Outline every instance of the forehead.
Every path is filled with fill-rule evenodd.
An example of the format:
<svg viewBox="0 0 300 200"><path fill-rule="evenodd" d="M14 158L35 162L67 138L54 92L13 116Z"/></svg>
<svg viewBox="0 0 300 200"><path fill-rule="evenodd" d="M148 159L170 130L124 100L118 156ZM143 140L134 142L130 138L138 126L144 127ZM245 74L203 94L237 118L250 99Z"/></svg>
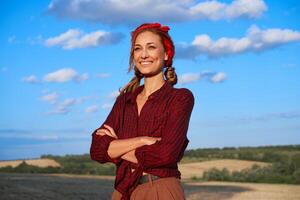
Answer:
<svg viewBox="0 0 300 200"><path fill-rule="evenodd" d="M150 31L145 31L137 35L135 42L136 45L139 44L156 43L155 44L161 43L161 39L159 35L154 33Z"/></svg>

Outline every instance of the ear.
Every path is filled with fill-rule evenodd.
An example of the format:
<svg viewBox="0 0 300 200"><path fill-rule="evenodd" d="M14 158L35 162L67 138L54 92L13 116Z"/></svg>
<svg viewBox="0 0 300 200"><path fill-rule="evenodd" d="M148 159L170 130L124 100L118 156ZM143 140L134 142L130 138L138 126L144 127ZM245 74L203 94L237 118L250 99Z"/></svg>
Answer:
<svg viewBox="0 0 300 200"><path fill-rule="evenodd" d="M168 56L166 52L165 53L164 60L168 60Z"/></svg>

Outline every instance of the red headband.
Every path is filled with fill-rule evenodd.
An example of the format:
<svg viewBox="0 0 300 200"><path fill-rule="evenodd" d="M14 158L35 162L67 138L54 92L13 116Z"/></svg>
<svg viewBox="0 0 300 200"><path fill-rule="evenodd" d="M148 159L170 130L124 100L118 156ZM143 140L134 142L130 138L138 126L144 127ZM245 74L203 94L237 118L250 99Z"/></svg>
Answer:
<svg viewBox="0 0 300 200"><path fill-rule="evenodd" d="M161 26L161 24L159 23L152 23L150 24L142 25L137 28L134 32L139 32L141 30L154 28L155 29L161 30L160 31L168 33L168 31L171 29L167 26Z"/></svg>
<svg viewBox="0 0 300 200"><path fill-rule="evenodd" d="M163 32L167 34L170 29L168 26L161 26L161 24L159 23L153 23L149 24L144 24L138 27L138 28L131 32L131 38L132 40L136 38L137 34L142 31L148 29L155 29L159 31ZM165 66L167 67L171 67L173 58L174 56L174 47L173 43L170 39L166 37L162 37L162 39L163 45L168 56L168 60L165 62Z"/></svg>

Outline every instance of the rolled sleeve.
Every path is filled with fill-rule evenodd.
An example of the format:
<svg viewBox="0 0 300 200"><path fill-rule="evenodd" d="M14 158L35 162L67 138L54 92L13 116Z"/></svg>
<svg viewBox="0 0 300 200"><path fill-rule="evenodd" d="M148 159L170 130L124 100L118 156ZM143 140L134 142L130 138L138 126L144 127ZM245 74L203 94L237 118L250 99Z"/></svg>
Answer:
<svg viewBox="0 0 300 200"><path fill-rule="evenodd" d="M102 136L98 135L95 133L93 133L92 138L92 147L90 150L91 159L99 162L100 163L112 162L116 164L118 163L118 159L113 159L109 156L107 151L110 144L110 142L116 139L107 135Z"/></svg>
<svg viewBox="0 0 300 200"><path fill-rule="evenodd" d="M116 100L111 111L105 121L100 127L93 131L92 136L92 142L90 148L90 158L100 163L112 162L113 163L117 164L121 161L121 157L113 159L109 156L107 151L111 142L116 139L110 136L106 135L101 136L96 134L97 130L100 129L105 128L103 124L106 124L112 127L118 136L118 134L120 117L121 110L122 108L120 96L116 99Z"/></svg>
<svg viewBox="0 0 300 200"><path fill-rule="evenodd" d="M190 118L194 104L194 97L191 91L185 88L183 88L176 97L175 101L170 105L170 115L167 121L164 129L162 133L161 140L152 145L147 145L137 148L135 152L135 155L138 161L138 165L144 169L150 168L161 167L176 167L178 161L180 161L189 142L187 138L187 134Z"/></svg>

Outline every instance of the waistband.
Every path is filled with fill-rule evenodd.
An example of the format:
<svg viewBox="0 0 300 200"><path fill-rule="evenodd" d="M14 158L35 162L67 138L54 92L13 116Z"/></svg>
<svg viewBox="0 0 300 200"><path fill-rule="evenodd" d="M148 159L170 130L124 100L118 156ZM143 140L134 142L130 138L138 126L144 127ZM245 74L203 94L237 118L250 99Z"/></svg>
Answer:
<svg viewBox="0 0 300 200"><path fill-rule="evenodd" d="M150 174L147 174L145 175L144 175L140 178L139 183L139 184L148 183L146 182L151 182L151 184L153 180L161 179L159 178L161 177Z"/></svg>

